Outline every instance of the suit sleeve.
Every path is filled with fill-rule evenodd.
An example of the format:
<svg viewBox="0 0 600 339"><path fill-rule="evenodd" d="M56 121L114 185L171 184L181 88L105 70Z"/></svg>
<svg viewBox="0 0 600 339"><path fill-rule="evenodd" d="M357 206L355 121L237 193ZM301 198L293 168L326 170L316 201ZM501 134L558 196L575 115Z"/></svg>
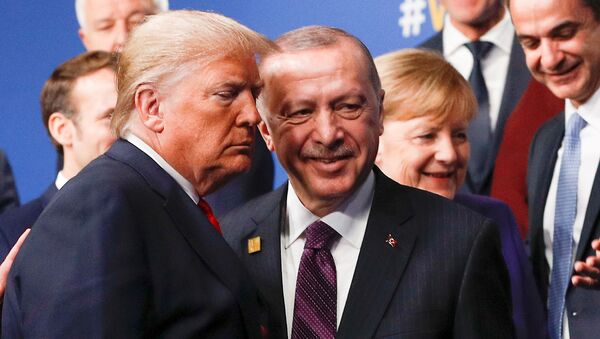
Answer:
<svg viewBox="0 0 600 339"><path fill-rule="evenodd" d="M15 185L14 179L10 165L3 152L0 149L0 213L2 213L6 208L20 205L19 204L19 200L17 192Z"/></svg>
<svg viewBox="0 0 600 339"><path fill-rule="evenodd" d="M137 217L127 198L106 190L99 189L95 192L87 186L80 192L74 192L57 200L40 218L17 258L9 279L2 322L3 334L13 337L80 338L141 337L146 317L148 291L143 243L141 239Z"/></svg>
<svg viewBox="0 0 600 339"><path fill-rule="evenodd" d="M474 241L466 266L461 284L455 317L454 338L514 338L514 333L511 311L511 301L510 288L507 270L502 256L499 236L497 226L486 220Z"/></svg>

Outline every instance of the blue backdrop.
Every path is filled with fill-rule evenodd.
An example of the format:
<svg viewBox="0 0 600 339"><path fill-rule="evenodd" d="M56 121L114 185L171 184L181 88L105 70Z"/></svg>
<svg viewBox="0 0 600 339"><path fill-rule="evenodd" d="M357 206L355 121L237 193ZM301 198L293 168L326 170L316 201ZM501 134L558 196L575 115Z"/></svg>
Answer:
<svg viewBox="0 0 600 339"><path fill-rule="evenodd" d="M38 196L55 177L56 154L48 139L41 117L38 98L44 82L56 66L84 50L77 35L78 26L74 9L74 0L28 1L0 1L0 28L3 52L0 61L0 90L2 101L0 107L0 145L6 152L12 165L22 203ZM437 0L305 0L226 0L216 1L171 0L170 9L199 9L216 11L231 17L271 38L275 38L285 32L302 26L315 24L339 27L348 31L363 40L374 56L397 49L414 46L433 34L442 24L443 12ZM285 173L278 167L276 177L277 185L285 180Z"/></svg>

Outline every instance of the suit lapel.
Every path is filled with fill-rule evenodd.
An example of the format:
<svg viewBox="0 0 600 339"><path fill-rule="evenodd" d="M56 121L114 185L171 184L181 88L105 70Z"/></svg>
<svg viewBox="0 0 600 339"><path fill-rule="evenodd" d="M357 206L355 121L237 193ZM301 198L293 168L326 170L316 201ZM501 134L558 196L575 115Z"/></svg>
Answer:
<svg viewBox="0 0 600 339"><path fill-rule="evenodd" d="M376 178L375 192L364 239L361 248L357 264L338 332L337 338L365 338L372 337L395 291L408 262L418 233L418 224L411 222L412 210L410 202L398 184L383 175L379 170L375 168ZM386 242L389 234L396 241L396 245L392 246Z"/></svg>
<svg viewBox="0 0 600 339"><path fill-rule="evenodd" d="M155 192L164 198L164 207L179 231L205 264L213 273L221 283L227 287L239 303L248 333L252 337L256 333L259 326L255 319L259 311L255 300L251 295L256 293L252 284L244 284L250 279L238 258L222 237L212 226L206 217L177 183L163 169L144 153L126 141L118 140L107 155L128 164L142 175Z"/></svg>
<svg viewBox="0 0 600 339"><path fill-rule="evenodd" d="M242 236L242 250L241 257L254 279L261 288L262 295L267 300L267 304L272 306L269 310L270 322L270 337L276 338L281 337L287 337L287 331L281 269L281 231L286 220L285 205L287 190L287 185L285 184L276 191L259 207L251 218L253 225L244 225L248 231L246 235ZM261 248L259 252L248 253L248 238L261 237Z"/></svg>
<svg viewBox="0 0 600 339"><path fill-rule="evenodd" d="M531 257L535 275L543 300L545 300L547 291L548 281L548 267L545 256L545 246L543 232L543 218L545 206L557 158L557 152L561 145L564 132L564 115L562 112L550 122L548 133L543 136L536 137L535 144L536 148L532 150L532 157L530 160L527 180L529 199L529 225L530 223L529 237L531 248Z"/></svg>

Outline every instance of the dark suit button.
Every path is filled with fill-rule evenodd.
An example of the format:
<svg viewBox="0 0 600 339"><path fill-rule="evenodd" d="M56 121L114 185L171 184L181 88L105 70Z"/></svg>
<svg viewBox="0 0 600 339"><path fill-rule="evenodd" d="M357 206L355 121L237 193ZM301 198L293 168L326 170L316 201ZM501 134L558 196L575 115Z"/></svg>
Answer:
<svg viewBox="0 0 600 339"><path fill-rule="evenodd" d="M579 312L575 311L573 313L572 311L572 316L575 317L579 314L577 313Z"/></svg>

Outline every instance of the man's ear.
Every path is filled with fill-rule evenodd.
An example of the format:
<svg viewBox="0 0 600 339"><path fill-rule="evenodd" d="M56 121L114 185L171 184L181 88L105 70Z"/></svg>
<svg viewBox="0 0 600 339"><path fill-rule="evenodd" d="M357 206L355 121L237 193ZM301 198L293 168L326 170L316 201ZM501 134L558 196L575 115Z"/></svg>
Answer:
<svg viewBox="0 0 600 339"><path fill-rule="evenodd" d="M89 42L86 34L83 28L79 28L78 34L82 42L82 43L86 49L86 50L90 50Z"/></svg>
<svg viewBox="0 0 600 339"><path fill-rule="evenodd" d="M382 136L379 137L378 150L376 155L375 164L379 167L381 167L381 164L383 160L384 147L383 138Z"/></svg>
<svg viewBox="0 0 600 339"><path fill-rule="evenodd" d="M156 88L151 84L142 84L137 87L134 97L136 110L141 121L144 126L156 133L161 133L164 128L164 120L159 108L160 104L159 94Z"/></svg>
<svg viewBox="0 0 600 339"><path fill-rule="evenodd" d="M257 126L267 147L271 152L275 150L275 146L273 142L272 137L267 125L264 121L261 121Z"/></svg>
<svg viewBox="0 0 600 339"><path fill-rule="evenodd" d="M384 130L383 123L385 114L384 105L384 101L385 93L384 89L380 89L378 94L379 102L379 119L378 123L379 131L379 135L382 135Z"/></svg>
<svg viewBox="0 0 600 339"><path fill-rule="evenodd" d="M69 147L72 145L75 132L75 127L73 121L65 116L62 112L56 112L51 114L48 120L48 129L50 134L54 140L64 147Z"/></svg>

